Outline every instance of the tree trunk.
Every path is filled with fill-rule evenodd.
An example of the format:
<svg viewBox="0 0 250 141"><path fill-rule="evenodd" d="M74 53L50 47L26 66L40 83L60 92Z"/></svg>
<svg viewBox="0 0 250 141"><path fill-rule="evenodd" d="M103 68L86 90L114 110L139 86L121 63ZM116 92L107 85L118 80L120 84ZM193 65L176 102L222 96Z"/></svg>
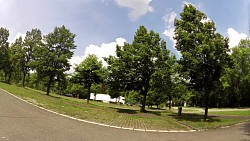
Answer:
<svg viewBox="0 0 250 141"><path fill-rule="evenodd" d="M5 82L7 82L7 78L8 76L6 72L3 73L5 73L4 78Z"/></svg>
<svg viewBox="0 0 250 141"><path fill-rule="evenodd" d="M205 108L204 121L206 121L208 117L208 108L209 98L209 94L207 91L205 94Z"/></svg>
<svg viewBox="0 0 250 141"><path fill-rule="evenodd" d="M8 83L10 83L12 75L12 72L10 72L8 78Z"/></svg>
<svg viewBox="0 0 250 141"><path fill-rule="evenodd" d="M50 75L49 80L47 87L47 95L49 95L51 87L53 76L51 76Z"/></svg>
<svg viewBox="0 0 250 141"><path fill-rule="evenodd" d="M87 104L89 104L90 96L90 94L91 84L88 84L88 91Z"/></svg>
<svg viewBox="0 0 250 141"><path fill-rule="evenodd" d="M168 107L170 111L172 104L172 97L170 95L169 101L169 105L168 106L170 107Z"/></svg>
<svg viewBox="0 0 250 141"><path fill-rule="evenodd" d="M46 90L47 93L45 94L49 95L51 86L50 81L47 86L47 92Z"/></svg>
<svg viewBox="0 0 250 141"><path fill-rule="evenodd" d="M144 92L142 93L143 95L142 105L140 111L140 112L145 113L146 112L145 108L146 100L146 94L148 93Z"/></svg>
<svg viewBox="0 0 250 141"><path fill-rule="evenodd" d="M204 121L206 121L208 117L208 106L205 107L205 108Z"/></svg>
<svg viewBox="0 0 250 141"><path fill-rule="evenodd" d="M26 73L23 73L23 75L22 86L25 87L25 85Z"/></svg>

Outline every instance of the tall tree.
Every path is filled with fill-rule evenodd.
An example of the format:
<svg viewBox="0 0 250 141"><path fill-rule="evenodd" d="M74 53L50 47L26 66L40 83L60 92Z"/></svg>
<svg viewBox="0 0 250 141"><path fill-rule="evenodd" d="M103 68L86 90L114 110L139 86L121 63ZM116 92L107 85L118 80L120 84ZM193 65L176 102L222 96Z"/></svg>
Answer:
<svg viewBox="0 0 250 141"><path fill-rule="evenodd" d="M158 62L162 62L162 55L164 51L166 55L163 59L167 59L169 55L169 51L166 48L166 43L159 36L159 34L152 31L148 32L144 26L140 26L136 33L135 32L134 40L132 44L125 43L124 47L117 46L116 52L117 56L106 59L109 65L109 70L111 73L110 80L112 81L109 83L118 83L118 86L126 90L133 90L138 91L141 96L143 97L142 102L141 112L145 112L145 105L147 94L151 87L150 81L152 80L152 75L155 73L156 69L161 67Z"/></svg>
<svg viewBox="0 0 250 141"><path fill-rule="evenodd" d="M10 49L10 64L11 68L9 74L10 72L10 76L9 80L11 77L13 73L14 75L14 79L16 82L20 82L21 79L22 81L22 77L23 69L25 66L25 51L23 47L23 42L22 37L18 37L20 38L17 38L13 44L11 44Z"/></svg>
<svg viewBox="0 0 250 141"><path fill-rule="evenodd" d="M122 95L126 91L125 87L125 83L126 83L123 78L124 78L124 74L127 74L129 70L125 69L124 63L118 60L119 59L113 56L108 57L110 58L104 58L104 60L110 65L107 67L108 73L107 82L109 90L109 94L112 98L116 98Z"/></svg>
<svg viewBox="0 0 250 141"><path fill-rule="evenodd" d="M226 96L227 100L223 102L228 104L228 106L250 106L250 87L249 89L250 81L250 40L248 39L244 39L246 40L241 40L241 41L238 46L234 47L232 50L232 54L231 56L234 64L232 68L227 69L227 72L223 77L224 82L227 93L226 94L228 95Z"/></svg>
<svg viewBox="0 0 250 141"><path fill-rule="evenodd" d="M28 73L29 75L29 73L31 69L30 62L31 64L31 62L34 58L33 53L34 55L34 51L37 47L38 48L42 46L42 35L40 30L38 29L32 29L31 31L27 31L26 34L24 41L24 45L23 48L25 51L25 56L24 65L22 67L23 77L22 82L23 88L25 85L25 80Z"/></svg>
<svg viewBox="0 0 250 141"><path fill-rule="evenodd" d="M82 84L87 87L88 91L87 103L89 103L90 97L90 93L92 84L97 83L97 84L101 82L102 80L102 71L103 67L102 66L102 62L97 60L99 59L94 55L88 55L86 59L81 62L75 69L75 73L72 78L74 82Z"/></svg>
<svg viewBox="0 0 250 141"><path fill-rule="evenodd" d="M182 70L183 75L189 82L190 87L198 91L203 95L204 99L205 110L204 119L207 119L208 114L208 110L209 98L212 91L216 86L222 74L225 67L229 61L229 55L226 53L229 51L228 46L228 38L223 38L223 36L216 32L215 24L213 21L209 21L206 15L198 10L193 6L189 4L184 6L184 10L180 14L180 19L175 21L175 34L176 46L177 50L181 52L182 56L180 60L180 64L183 65Z"/></svg>
<svg viewBox="0 0 250 141"><path fill-rule="evenodd" d="M65 78L64 72L70 69L70 65L68 60L72 57L73 53L72 49L75 49L76 47L74 43L75 34L71 33L69 29L68 29L64 26L61 27L55 27L53 32L49 33L49 34L44 36L44 45L40 47L35 49L34 55L34 59L31 64L35 69L38 74L39 78L43 78L46 82L47 91L47 95L49 95L51 88L55 82L55 81L59 81Z"/></svg>
<svg viewBox="0 0 250 141"><path fill-rule="evenodd" d="M177 64L175 56L168 56L169 51L164 51L166 52L162 52L161 56L158 57L161 59L159 59L155 72L152 76L152 80L151 82L152 88L150 88L154 91L154 95L152 95L160 100L157 101L166 102L167 99L168 101L168 105L170 110L171 108L172 102L174 95L174 90L173 92L174 86L173 78L172 77L176 70L177 69L175 69L178 64ZM160 102L159 104L161 104Z"/></svg>
<svg viewBox="0 0 250 141"><path fill-rule="evenodd" d="M6 29L2 27L0 29L0 70L3 70L5 74L5 80L7 77L7 75L9 71L10 66L9 63L9 44L8 40L9 36L9 30Z"/></svg>

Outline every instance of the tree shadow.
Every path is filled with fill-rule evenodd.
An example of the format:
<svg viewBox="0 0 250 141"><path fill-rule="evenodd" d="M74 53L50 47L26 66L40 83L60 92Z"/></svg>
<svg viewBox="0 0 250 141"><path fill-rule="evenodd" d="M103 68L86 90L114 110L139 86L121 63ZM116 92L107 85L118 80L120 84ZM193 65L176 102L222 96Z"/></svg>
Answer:
<svg viewBox="0 0 250 141"><path fill-rule="evenodd" d="M157 108L153 107L151 108L151 107L147 109L154 110L165 111L167 109Z"/></svg>
<svg viewBox="0 0 250 141"><path fill-rule="evenodd" d="M114 107L110 107L108 108L115 109L118 113L133 114L140 114L140 111L139 110L129 109ZM144 113L148 114L146 113L151 114L153 114L159 116L161 116L161 112L159 111L147 111Z"/></svg>
<svg viewBox="0 0 250 141"><path fill-rule="evenodd" d="M155 114L153 115L161 116L161 112L159 111L146 111L146 113Z"/></svg>
<svg viewBox="0 0 250 141"><path fill-rule="evenodd" d="M239 130L243 130L244 134L245 135L249 137L248 139L244 139L240 141L250 141L250 122L246 122L248 123L243 124L242 128Z"/></svg>
<svg viewBox="0 0 250 141"><path fill-rule="evenodd" d="M2 80L0 80L0 82L7 84L11 84L12 83Z"/></svg>
<svg viewBox="0 0 250 141"><path fill-rule="evenodd" d="M178 115L174 113L169 115L170 116L171 116L180 121L184 121L195 122L202 122L204 118L204 115L193 113L182 113L182 115L180 116L176 116ZM205 122L219 122L222 120L217 117L219 116L208 116L208 120Z"/></svg>
<svg viewBox="0 0 250 141"><path fill-rule="evenodd" d="M137 110L132 110L132 109L122 109L122 108L114 108L115 109L117 110L118 113L135 114L139 112ZM112 107L113 108L113 107Z"/></svg>

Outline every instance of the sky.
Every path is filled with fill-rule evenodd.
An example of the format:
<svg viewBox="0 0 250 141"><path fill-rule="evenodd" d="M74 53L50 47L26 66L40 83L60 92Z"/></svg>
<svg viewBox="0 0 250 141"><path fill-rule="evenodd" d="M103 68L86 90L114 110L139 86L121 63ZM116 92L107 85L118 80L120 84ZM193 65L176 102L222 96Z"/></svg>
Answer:
<svg viewBox="0 0 250 141"><path fill-rule="evenodd" d="M237 45L241 39L249 38L250 20L250 0L209 0L205 1L201 0L192 0L188 1L176 0L34 0L0 0L0 26L8 29L10 33L9 42L13 42L17 37L22 36L24 37L27 31L31 31L34 27L40 29L43 35L45 35L53 31L54 27L65 25L72 33L76 34L75 43L77 47L74 51L74 55L70 61L72 65L80 63L89 54L95 54L106 66L106 63L101 59L110 55L115 55L115 50L116 44L122 46L124 42L132 43L134 35L139 26L143 25L149 30L153 30L158 33L162 39L166 40L168 49L179 58L180 54L174 49L174 27L173 23L175 18L180 19L179 13L183 11L184 4L192 4L199 10L206 14L209 19L215 22L217 30L220 33L225 37L229 37L230 40L229 45L231 48ZM69 71L72 72L73 68Z"/></svg>

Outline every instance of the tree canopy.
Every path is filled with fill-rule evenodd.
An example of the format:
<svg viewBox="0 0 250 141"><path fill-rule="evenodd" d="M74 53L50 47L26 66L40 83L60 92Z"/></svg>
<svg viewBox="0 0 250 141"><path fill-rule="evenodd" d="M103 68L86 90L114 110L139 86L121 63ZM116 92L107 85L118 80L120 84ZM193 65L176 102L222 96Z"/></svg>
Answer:
<svg viewBox="0 0 250 141"><path fill-rule="evenodd" d="M227 52L229 51L228 44L228 38L224 38L223 36L216 32L215 22L209 21L206 15L198 10L194 6L190 5L185 5L183 12L180 13L180 20L176 19L174 24L175 26L175 34L176 46L177 50L181 52L182 56L179 63L183 66L181 70L184 78L189 81L189 86L195 90L200 92L204 98L205 110L204 119L206 119L208 114L208 107L209 99L211 91L215 88L220 79L225 67L229 61L229 55Z"/></svg>
<svg viewBox="0 0 250 141"><path fill-rule="evenodd" d="M43 38L44 44L40 47L36 48L34 54L35 57L32 63L32 65L38 74L39 78L42 79L46 80L47 90L46 90L48 95L49 95L51 86L53 85L55 81L59 81L65 78L64 72L70 69L70 65L68 59L70 59L73 55L73 51L71 50L76 48L76 47L74 43L75 34L71 33L69 29L68 29L64 26L61 27L55 27L53 32L49 33L49 34L44 36L44 40Z"/></svg>
<svg viewBox="0 0 250 141"><path fill-rule="evenodd" d="M109 79L110 83L117 88L121 90L134 90L139 92L139 94L143 96L142 103L141 112L145 112L146 97L148 93L151 88L151 84L150 83L152 79L153 74L155 73L157 69L159 70L163 67L167 67L161 64L169 59L169 52L166 48L166 42L160 38L158 33L156 33L153 31L148 32L144 26L140 26L136 33L135 32L134 40L131 44L127 43L123 46L117 46L116 53L116 57L110 57L106 59L109 65L108 69L111 73Z"/></svg>
<svg viewBox="0 0 250 141"><path fill-rule="evenodd" d="M72 78L72 81L76 83L79 83L83 85L88 88L88 92L87 103L89 103L90 97L90 92L92 84L97 83L97 84L101 82L102 80L103 74L102 76L103 70L102 62L98 60L98 58L94 55L88 55L85 60L82 61L75 69L75 73Z"/></svg>

